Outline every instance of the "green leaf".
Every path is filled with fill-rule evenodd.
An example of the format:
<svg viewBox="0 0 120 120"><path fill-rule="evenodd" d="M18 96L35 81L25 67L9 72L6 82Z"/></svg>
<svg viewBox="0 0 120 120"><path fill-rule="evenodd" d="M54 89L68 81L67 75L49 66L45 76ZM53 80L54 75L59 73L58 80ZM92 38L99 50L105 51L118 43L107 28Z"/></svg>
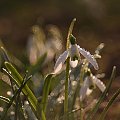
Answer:
<svg viewBox="0 0 120 120"><path fill-rule="evenodd" d="M100 120L104 120L105 117L108 111L108 110L111 106L120 93L120 88L119 88L116 93L112 96L108 103L104 109L99 119Z"/></svg>
<svg viewBox="0 0 120 120"><path fill-rule="evenodd" d="M74 25L76 21L76 18L74 18L71 23L68 31L67 41L66 45L66 49L69 49L69 45L70 43L69 38L72 33Z"/></svg>
<svg viewBox="0 0 120 120"><path fill-rule="evenodd" d="M0 50L4 59L4 61L7 61L13 63L20 68L24 68L24 64L14 56L7 51L4 47L1 47Z"/></svg>
<svg viewBox="0 0 120 120"><path fill-rule="evenodd" d="M42 107L43 112L45 113L47 104L48 96L51 82L51 79L53 75L53 73L52 73L50 74L49 74L46 76L43 88L43 92L41 105Z"/></svg>
<svg viewBox="0 0 120 120"><path fill-rule="evenodd" d="M0 96L0 100L4 101L5 103L9 103L10 101L10 99L6 97L2 96Z"/></svg>
<svg viewBox="0 0 120 120"><path fill-rule="evenodd" d="M17 95L19 95L26 84L27 82L31 77L31 76L25 80L24 82L24 79L19 89L15 92L13 96L10 100L6 107L5 108L4 113L2 115L1 120L4 120L6 116L8 110L11 106ZM17 101L16 105L18 103Z"/></svg>
<svg viewBox="0 0 120 120"><path fill-rule="evenodd" d="M18 87L20 87L23 80L22 76L18 73L18 71L14 68L12 64L8 62L5 62L5 65L11 75L14 79L13 79L15 83L16 83ZM24 88L23 87L22 91L28 98L28 100L34 110L35 111L36 111L37 103L37 99L34 95L32 91L30 89L27 84L26 84Z"/></svg>
<svg viewBox="0 0 120 120"><path fill-rule="evenodd" d="M42 113L41 117L42 115L42 120L46 120L45 113L44 115L43 109L41 115Z"/></svg>
<svg viewBox="0 0 120 120"><path fill-rule="evenodd" d="M2 48L1 46L1 50L4 60L6 61L10 61L10 60L6 51L3 46Z"/></svg>
<svg viewBox="0 0 120 120"><path fill-rule="evenodd" d="M114 65L112 72L109 83L108 84L104 92L103 92L95 106L89 114L86 120L91 120L94 116L98 109L103 100L107 94L111 86L112 82L115 78L116 71L116 67Z"/></svg>

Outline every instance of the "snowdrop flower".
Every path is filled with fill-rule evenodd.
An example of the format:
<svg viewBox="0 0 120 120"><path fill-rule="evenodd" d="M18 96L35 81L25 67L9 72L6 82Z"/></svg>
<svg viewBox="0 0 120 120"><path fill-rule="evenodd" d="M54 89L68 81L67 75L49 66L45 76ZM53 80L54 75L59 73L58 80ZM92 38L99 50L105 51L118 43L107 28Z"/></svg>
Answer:
<svg viewBox="0 0 120 120"><path fill-rule="evenodd" d="M90 89L90 86L93 84L97 86L103 93L104 91L106 88L106 87L102 81L95 76L91 75L92 76L87 76L84 81L82 87L81 85L80 94L80 100L83 101L87 94L87 97L92 91L92 89Z"/></svg>
<svg viewBox="0 0 120 120"><path fill-rule="evenodd" d="M54 68L54 73L58 73L61 69L64 63L69 56L70 58L70 64L72 68L73 66L73 68L77 66L78 62L79 59L80 61L80 54L82 54L88 61L89 62L93 65L96 70L98 70L98 65L94 57L92 56L94 55L89 54L91 53L82 48L78 45L76 44L76 40L74 36L72 34L70 37L70 45L69 49L62 53L57 60Z"/></svg>

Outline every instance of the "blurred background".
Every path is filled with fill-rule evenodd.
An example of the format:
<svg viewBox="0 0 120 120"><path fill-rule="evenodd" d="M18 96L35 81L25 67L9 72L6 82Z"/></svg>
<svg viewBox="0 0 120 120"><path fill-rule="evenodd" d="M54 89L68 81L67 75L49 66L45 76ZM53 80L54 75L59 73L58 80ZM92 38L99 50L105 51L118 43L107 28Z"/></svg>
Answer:
<svg viewBox="0 0 120 120"><path fill-rule="evenodd" d="M120 86L120 0L66 0L62 1L54 0L22 0L18 1L14 0L0 0L0 38L6 49L11 53L17 58L24 62L24 56L30 53L30 46L33 44L31 40L38 31L42 39L40 42L40 54L46 50L46 47L52 50L48 52L50 56L48 58L50 59L54 56L53 51L55 48L58 52L58 56L65 48L66 39L69 26L73 18L77 19L73 32L74 35L77 39L77 43L82 47L90 51L93 55L96 48L100 43L104 43L105 45L102 52L101 51L102 59L97 60L99 64L100 69L99 69L98 73L105 73L105 77L103 79L105 82L110 77L113 65L117 67L117 71L116 78L111 89L111 93L115 92ZM109 116L119 116L119 111L114 112L110 111ZM120 109L120 105L117 101L112 107ZM34 64L34 61L36 58L34 51L31 56L34 56L34 60L30 60L31 64ZM54 49L50 47L54 45L53 44L55 44ZM51 43L51 39L55 41ZM29 59L31 59L30 56L29 54Z"/></svg>

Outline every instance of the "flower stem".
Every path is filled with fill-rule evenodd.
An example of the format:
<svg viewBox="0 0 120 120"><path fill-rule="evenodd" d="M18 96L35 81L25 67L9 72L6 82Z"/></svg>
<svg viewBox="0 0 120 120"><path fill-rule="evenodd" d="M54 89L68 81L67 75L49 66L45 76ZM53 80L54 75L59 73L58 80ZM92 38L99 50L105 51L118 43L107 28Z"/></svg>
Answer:
<svg viewBox="0 0 120 120"><path fill-rule="evenodd" d="M81 100L80 103L80 120L83 120L83 114L82 109L83 105Z"/></svg>
<svg viewBox="0 0 120 120"><path fill-rule="evenodd" d="M85 69L86 65L82 65L80 72L80 84L79 91L83 83L84 73L85 75ZM80 120L83 120L83 112L82 110L83 106L83 102L80 100L79 99L80 105Z"/></svg>
<svg viewBox="0 0 120 120"><path fill-rule="evenodd" d="M64 108L64 113L66 114L68 111L68 88L69 76L70 62L70 57L68 57L66 61L66 75L65 88L65 95ZM69 41L70 36L72 33L75 21L76 21L76 18L74 18L71 23L69 29L67 39L66 47L67 51L69 49L70 39Z"/></svg>
<svg viewBox="0 0 120 120"><path fill-rule="evenodd" d="M68 89L69 75L69 67L70 67L69 63L70 57L68 57L66 61L66 75L65 88L65 96L64 109L64 110L65 115L68 111Z"/></svg>

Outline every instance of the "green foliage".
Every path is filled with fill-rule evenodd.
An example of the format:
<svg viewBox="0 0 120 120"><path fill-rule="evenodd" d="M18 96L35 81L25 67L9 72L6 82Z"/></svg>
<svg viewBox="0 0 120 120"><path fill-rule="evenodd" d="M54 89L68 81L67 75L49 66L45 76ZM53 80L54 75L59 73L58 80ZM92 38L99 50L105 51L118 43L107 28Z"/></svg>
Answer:
<svg viewBox="0 0 120 120"><path fill-rule="evenodd" d="M99 120L104 120L107 113L109 109L113 103L120 93L120 87L111 98L106 106L100 116Z"/></svg>
<svg viewBox="0 0 120 120"><path fill-rule="evenodd" d="M51 79L53 75L52 73L46 76L43 88L42 100L41 104L42 106L42 110L45 114L47 105L48 100L47 102L48 98L49 92L51 81Z"/></svg>
<svg viewBox="0 0 120 120"><path fill-rule="evenodd" d="M98 109L100 106L100 105L106 96L110 88L112 83L115 78L116 71L116 67L114 65L113 69L110 80L105 91L103 92L98 101L92 110L89 114L86 120L91 120L96 113Z"/></svg>
<svg viewBox="0 0 120 120"><path fill-rule="evenodd" d="M8 62L5 62L5 65L9 72L13 78L14 81L17 85L18 86L20 87L23 80L22 76L18 73L18 71L14 68L12 64ZM28 84L26 84L22 91L23 91L23 92L28 98L28 100L35 111L36 111L37 101L37 100L33 93L27 85Z"/></svg>

